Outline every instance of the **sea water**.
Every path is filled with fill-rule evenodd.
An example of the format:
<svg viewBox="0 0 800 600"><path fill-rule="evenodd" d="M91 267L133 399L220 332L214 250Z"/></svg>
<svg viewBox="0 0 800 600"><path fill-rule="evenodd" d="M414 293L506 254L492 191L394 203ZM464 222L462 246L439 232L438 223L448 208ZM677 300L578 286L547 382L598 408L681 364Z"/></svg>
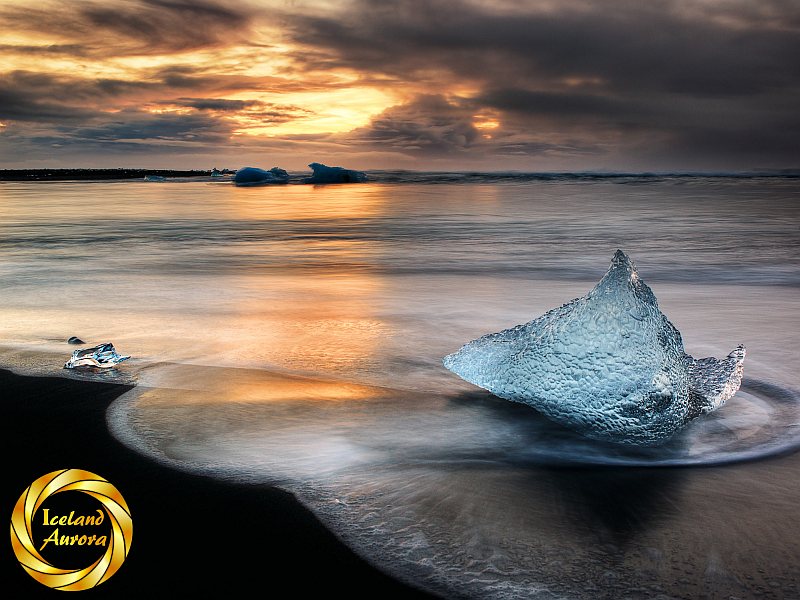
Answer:
<svg viewBox="0 0 800 600"><path fill-rule="evenodd" d="M376 173L367 184L246 188L206 180L0 183L0 362L21 372L104 379L138 384L108 410L109 427L120 440L148 456L178 468L230 479L272 483L292 492L362 557L399 578L448 597L634 598L788 596L799 594L800 482L800 410L797 342L800 320L800 179L786 177L537 175ZM527 321L586 292L604 273L617 247L631 256L694 357L723 356L739 342L748 346L743 387L721 410L697 420L664 447L634 450L588 441L550 422L532 409L500 400L460 380L441 365L441 358L472 338ZM60 369L75 347L65 343L73 334L91 345L109 342L131 359L112 372L75 374Z"/></svg>

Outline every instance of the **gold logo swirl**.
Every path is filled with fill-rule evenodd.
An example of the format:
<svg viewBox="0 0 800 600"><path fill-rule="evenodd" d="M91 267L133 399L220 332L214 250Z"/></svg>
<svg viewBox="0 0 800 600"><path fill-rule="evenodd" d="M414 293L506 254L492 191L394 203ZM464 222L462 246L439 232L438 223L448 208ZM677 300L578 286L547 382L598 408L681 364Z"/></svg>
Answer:
<svg viewBox="0 0 800 600"><path fill-rule="evenodd" d="M66 469L49 473L37 479L22 493L13 510L11 522L11 541L16 557L29 575L44 585L60 590L75 591L92 588L109 579L121 566L129 552L132 538L132 521L129 508L119 491L105 479L93 473L78 469ZM63 491L78 491L88 494L100 502L111 525L111 535L103 555L91 565L77 569L59 569L43 558L32 541L32 519L44 501L52 495Z"/></svg>

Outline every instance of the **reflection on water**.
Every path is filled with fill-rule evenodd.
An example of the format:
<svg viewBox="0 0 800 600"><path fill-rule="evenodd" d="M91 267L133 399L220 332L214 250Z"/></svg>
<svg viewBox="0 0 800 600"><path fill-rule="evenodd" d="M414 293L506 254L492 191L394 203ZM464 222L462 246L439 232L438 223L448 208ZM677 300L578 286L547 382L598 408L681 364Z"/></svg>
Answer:
<svg viewBox="0 0 800 600"><path fill-rule="evenodd" d="M31 371L59 375L73 334L92 344L108 341L133 358L115 375L140 384L109 411L110 428L127 444L167 464L220 477L277 484L293 492L359 553L397 576L452 597L631 598L798 596L800 541L798 455L778 456L795 448L800 434L797 332L800 327L800 244L797 182L686 179L639 185L568 181L494 185L427 185L291 186L251 189L193 183L154 186L140 183L0 184L0 361ZM455 377L441 366L441 358L472 338L529 320L586 292L605 271L617 246L632 255L693 356L721 356L741 341L748 349L743 388L723 409L695 422L665 447L639 451L591 442L557 426L527 407L501 401ZM74 214L75 202L89 200L103 212ZM642 468L734 463L724 468Z"/></svg>

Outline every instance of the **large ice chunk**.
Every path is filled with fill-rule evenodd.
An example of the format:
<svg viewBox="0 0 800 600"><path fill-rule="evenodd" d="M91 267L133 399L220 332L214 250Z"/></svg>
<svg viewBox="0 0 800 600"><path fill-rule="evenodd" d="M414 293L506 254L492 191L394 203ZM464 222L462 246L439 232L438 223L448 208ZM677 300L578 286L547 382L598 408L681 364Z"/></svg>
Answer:
<svg viewBox="0 0 800 600"><path fill-rule="evenodd" d="M94 347L74 351L70 359L65 363L64 368L71 369L83 367L106 368L110 368L130 358L130 356L122 356L117 353L112 343L105 343Z"/></svg>
<svg viewBox="0 0 800 600"><path fill-rule="evenodd" d="M288 173L282 168L274 167L268 171L259 168L251 167L245 167L237 170L234 179L235 186L256 186L260 185L288 183L289 179Z"/></svg>
<svg viewBox="0 0 800 600"><path fill-rule="evenodd" d="M680 333L659 309L655 295L639 277L632 261L618 249L607 273L589 293L547 313L528 323L471 341L443 360L444 366L464 379L502 398L532 406L553 420L574 429L591 438L636 445L656 445L664 442L691 419L718 408L740 388L745 348L739 345L726 359L695 359L685 353Z"/></svg>
<svg viewBox="0 0 800 600"><path fill-rule="evenodd" d="M315 162L308 165L313 171L313 175L309 178L305 179L305 183L361 183L367 181L367 177L365 173L358 171L346 169L337 166L331 167Z"/></svg>

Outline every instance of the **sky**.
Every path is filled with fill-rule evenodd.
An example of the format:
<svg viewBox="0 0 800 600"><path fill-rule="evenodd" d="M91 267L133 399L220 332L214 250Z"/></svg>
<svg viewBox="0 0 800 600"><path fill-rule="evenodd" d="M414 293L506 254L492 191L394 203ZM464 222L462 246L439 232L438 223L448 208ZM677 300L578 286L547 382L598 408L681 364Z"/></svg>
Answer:
<svg viewBox="0 0 800 600"><path fill-rule="evenodd" d="M250 166L302 169L311 161L362 169L575 171L732 171L800 167L800 3L796 0L483 0L281 0L277 1L189 0L76 0L0 1L0 168L72 167L231 168Z"/></svg>

